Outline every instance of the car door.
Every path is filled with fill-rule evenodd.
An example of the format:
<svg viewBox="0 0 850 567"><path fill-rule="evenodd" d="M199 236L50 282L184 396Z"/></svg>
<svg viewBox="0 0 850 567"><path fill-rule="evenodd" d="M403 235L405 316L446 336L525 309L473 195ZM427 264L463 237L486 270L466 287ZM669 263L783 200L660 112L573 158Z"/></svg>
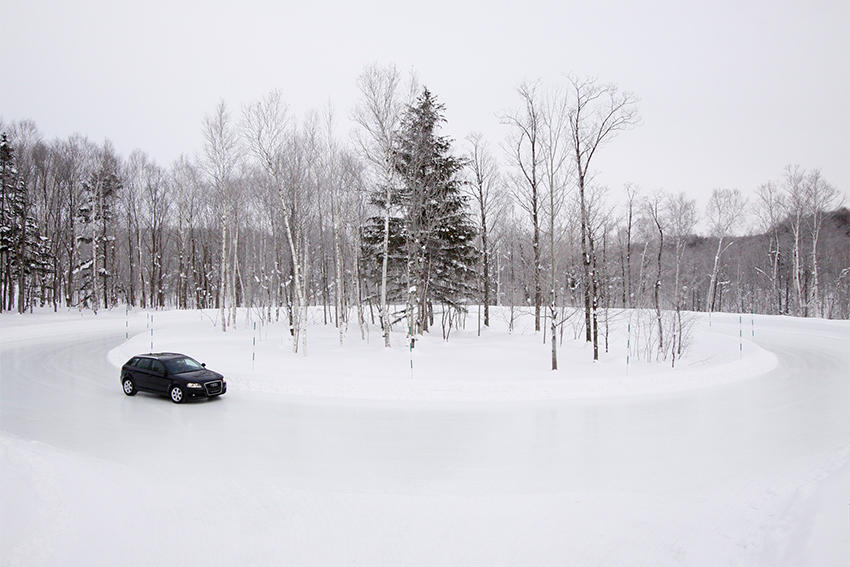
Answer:
<svg viewBox="0 0 850 567"><path fill-rule="evenodd" d="M151 360L151 368L149 376L151 383L151 389L158 392L167 392L170 383L166 374L165 367L161 361L157 360Z"/></svg>
<svg viewBox="0 0 850 567"><path fill-rule="evenodd" d="M151 374L151 367L152 359L141 357L133 369L133 375L137 388L142 389L149 390L153 389Z"/></svg>
<svg viewBox="0 0 850 567"><path fill-rule="evenodd" d="M125 376L135 378L135 368L139 361L139 357L132 357L122 368L122 381Z"/></svg>

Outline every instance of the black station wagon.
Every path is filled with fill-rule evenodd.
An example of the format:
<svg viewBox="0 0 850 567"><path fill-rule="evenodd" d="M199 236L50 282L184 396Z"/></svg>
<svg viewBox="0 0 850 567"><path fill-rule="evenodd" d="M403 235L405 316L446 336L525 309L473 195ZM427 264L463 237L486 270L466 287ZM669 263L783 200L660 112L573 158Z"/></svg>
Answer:
<svg viewBox="0 0 850 567"><path fill-rule="evenodd" d="M124 393L129 396L135 395L137 391L142 391L168 395L174 403L181 403L189 398L203 397L208 398L224 394L227 389L226 381L222 375L207 369L204 365L185 355L176 353L151 353L135 356L123 365L121 371L121 382Z"/></svg>

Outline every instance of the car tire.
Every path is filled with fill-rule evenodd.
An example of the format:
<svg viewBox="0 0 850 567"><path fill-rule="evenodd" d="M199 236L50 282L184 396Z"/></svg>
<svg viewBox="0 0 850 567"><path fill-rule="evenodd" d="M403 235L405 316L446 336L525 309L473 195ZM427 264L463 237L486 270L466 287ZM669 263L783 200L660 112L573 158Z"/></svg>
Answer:
<svg viewBox="0 0 850 567"><path fill-rule="evenodd" d="M125 377L122 382L122 388L126 396L134 396L137 391L135 387L134 381L129 377Z"/></svg>
<svg viewBox="0 0 850 567"><path fill-rule="evenodd" d="M183 390L180 386L176 385L172 385L169 391L170 397L173 402L178 404L182 403L185 399L185 394Z"/></svg>

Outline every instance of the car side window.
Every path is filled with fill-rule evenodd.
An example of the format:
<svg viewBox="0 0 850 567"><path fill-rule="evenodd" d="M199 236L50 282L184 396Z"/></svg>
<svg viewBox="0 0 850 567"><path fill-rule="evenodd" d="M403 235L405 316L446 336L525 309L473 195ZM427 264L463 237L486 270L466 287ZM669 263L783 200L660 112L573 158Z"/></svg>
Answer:
<svg viewBox="0 0 850 567"><path fill-rule="evenodd" d="M141 370L150 370L151 366L151 359L145 358L140 358L135 367Z"/></svg>
<svg viewBox="0 0 850 567"><path fill-rule="evenodd" d="M152 371L158 374L163 374L165 373L165 369L162 363L156 360L153 360L151 366Z"/></svg>

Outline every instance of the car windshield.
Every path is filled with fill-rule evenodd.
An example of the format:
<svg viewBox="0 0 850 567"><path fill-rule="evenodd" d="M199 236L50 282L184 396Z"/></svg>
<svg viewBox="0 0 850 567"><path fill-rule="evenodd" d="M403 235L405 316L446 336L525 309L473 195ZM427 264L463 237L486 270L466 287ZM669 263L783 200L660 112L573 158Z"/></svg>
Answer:
<svg viewBox="0 0 850 567"><path fill-rule="evenodd" d="M169 373L176 374L202 369L202 365L193 359L188 357L183 357L164 361Z"/></svg>

